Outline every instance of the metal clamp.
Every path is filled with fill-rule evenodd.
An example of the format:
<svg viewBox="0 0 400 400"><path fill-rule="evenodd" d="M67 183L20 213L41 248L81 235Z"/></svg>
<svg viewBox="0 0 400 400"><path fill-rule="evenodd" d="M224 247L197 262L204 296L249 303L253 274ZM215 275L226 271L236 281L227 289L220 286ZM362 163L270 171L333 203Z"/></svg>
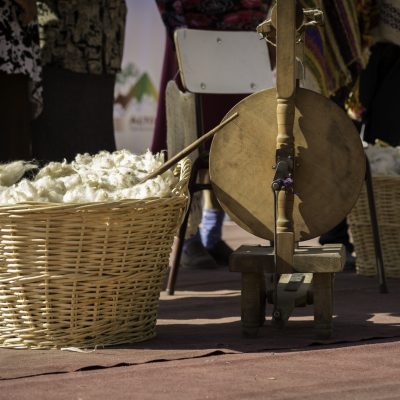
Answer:
<svg viewBox="0 0 400 400"><path fill-rule="evenodd" d="M303 39L302 35L307 27L314 26L324 26L324 15L322 10L318 9L302 9L299 7L297 7L296 25L297 35L296 41L300 43ZM276 47L276 5L272 8L270 17L257 26L256 30L260 37L265 40L270 44Z"/></svg>

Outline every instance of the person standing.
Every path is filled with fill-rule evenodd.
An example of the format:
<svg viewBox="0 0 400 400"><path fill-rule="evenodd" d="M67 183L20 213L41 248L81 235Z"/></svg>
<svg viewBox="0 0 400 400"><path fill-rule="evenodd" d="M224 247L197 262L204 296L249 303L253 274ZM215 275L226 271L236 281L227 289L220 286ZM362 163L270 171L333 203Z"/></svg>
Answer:
<svg viewBox="0 0 400 400"><path fill-rule="evenodd" d="M176 28L184 27L207 30L255 30L257 25L264 20L272 0L233 0L199 1L182 0L178 1L170 0L155 0L167 31L163 68L161 80L159 101L156 119L156 123L151 150L155 152L166 150L166 124L165 101L165 89L168 82L176 76L178 68L173 41L173 35ZM199 229L190 229L197 232L185 240L181 260L181 266L189 268L216 268L220 265L228 265L229 257L232 251L222 238L222 228L225 215L212 191L204 191L201 223ZM212 95L204 94L202 100L204 133L217 125L230 108L243 98L243 95Z"/></svg>
<svg viewBox="0 0 400 400"><path fill-rule="evenodd" d="M365 125L364 140L373 144L377 138L393 146L400 146L400 124L396 117L400 106L400 99L396 89L400 87L400 0L377 0L377 22L371 32L373 44L370 50L370 56L366 69L361 72L359 86L359 99L362 105L362 121Z"/></svg>
<svg viewBox="0 0 400 400"><path fill-rule="evenodd" d="M51 161L71 160L79 153L95 153L101 150L114 151L116 147L114 136L113 118L114 88L116 73L120 70L123 52L126 12L125 0L103 0L99 1L83 0L58 1L54 0L37 0L41 54L43 65L43 92L44 102L43 113L33 122L33 156L42 162Z"/></svg>
<svg viewBox="0 0 400 400"><path fill-rule="evenodd" d="M35 0L0 0L0 129L0 162L5 162L17 160L28 160L32 157L31 150L31 132L30 125L32 118L40 113L42 104L41 91L41 70L38 27Z"/></svg>

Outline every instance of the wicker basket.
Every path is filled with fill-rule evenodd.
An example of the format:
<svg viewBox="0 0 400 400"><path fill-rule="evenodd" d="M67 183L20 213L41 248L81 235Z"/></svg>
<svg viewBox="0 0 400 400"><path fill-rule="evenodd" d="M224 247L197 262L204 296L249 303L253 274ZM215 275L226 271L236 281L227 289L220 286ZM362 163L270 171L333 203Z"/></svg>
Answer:
<svg viewBox="0 0 400 400"><path fill-rule="evenodd" d="M385 270L387 277L400 278L400 177L373 177L373 184L377 215ZM357 257L356 267L359 274L369 276L376 275L376 262L370 217L365 185L356 204L348 218Z"/></svg>
<svg viewBox="0 0 400 400"><path fill-rule="evenodd" d="M182 219L188 202L187 185L190 173L190 161L186 158L176 167L181 178L170 197L103 203L74 204L33 203L0 207L0 346L14 348L60 348L67 347L90 348L97 346L143 341L154 337L159 297L169 260L173 239Z"/></svg>

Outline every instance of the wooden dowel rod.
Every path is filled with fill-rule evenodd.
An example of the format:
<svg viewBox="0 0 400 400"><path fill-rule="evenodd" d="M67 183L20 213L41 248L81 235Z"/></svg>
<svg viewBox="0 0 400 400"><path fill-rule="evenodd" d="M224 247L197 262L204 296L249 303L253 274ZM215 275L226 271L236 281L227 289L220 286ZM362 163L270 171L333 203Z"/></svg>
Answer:
<svg viewBox="0 0 400 400"><path fill-rule="evenodd" d="M212 137L215 134L223 127L237 117L239 114L236 112L230 116L225 120L211 130L206 133L185 148L170 159L164 164L159 168L140 180L137 184L140 184L161 174L192 152L199 147L201 143Z"/></svg>

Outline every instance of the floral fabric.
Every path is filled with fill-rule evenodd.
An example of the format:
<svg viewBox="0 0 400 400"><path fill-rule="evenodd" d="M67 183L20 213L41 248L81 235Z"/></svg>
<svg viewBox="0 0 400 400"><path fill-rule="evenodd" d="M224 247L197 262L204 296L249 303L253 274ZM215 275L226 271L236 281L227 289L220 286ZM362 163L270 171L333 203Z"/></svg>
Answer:
<svg viewBox="0 0 400 400"><path fill-rule="evenodd" d="M186 27L196 29L225 30L254 30L258 24L265 20L268 11L273 0L156 0L159 9L164 22L170 34L178 27Z"/></svg>
<svg viewBox="0 0 400 400"><path fill-rule="evenodd" d="M38 25L35 19L26 24L23 19L23 10L17 3L11 0L0 0L0 71L10 74L22 74L27 75L30 79L31 100L33 105L33 111L34 117L41 112L42 104L41 70L40 55Z"/></svg>
<svg viewBox="0 0 400 400"><path fill-rule="evenodd" d="M43 65L49 64L75 72L95 74L114 74L120 70L123 50L126 14L127 10L125 0L37 0L40 29L40 43L42 51Z"/></svg>
<svg viewBox="0 0 400 400"><path fill-rule="evenodd" d="M327 96L331 96L342 87L351 83L354 74L365 66L365 57L363 53L363 45L359 25L360 13L366 8L366 4L373 3L375 0L300 0L300 5L304 8L318 8L324 10L325 26L321 27L309 27L306 31L306 42L304 58L306 66L318 83L320 91ZM194 29L227 30L255 30L256 26L267 18L268 13L275 0L155 0L170 36L177 27L186 27ZM364 24L371 21L363 20Z"/></svg>

